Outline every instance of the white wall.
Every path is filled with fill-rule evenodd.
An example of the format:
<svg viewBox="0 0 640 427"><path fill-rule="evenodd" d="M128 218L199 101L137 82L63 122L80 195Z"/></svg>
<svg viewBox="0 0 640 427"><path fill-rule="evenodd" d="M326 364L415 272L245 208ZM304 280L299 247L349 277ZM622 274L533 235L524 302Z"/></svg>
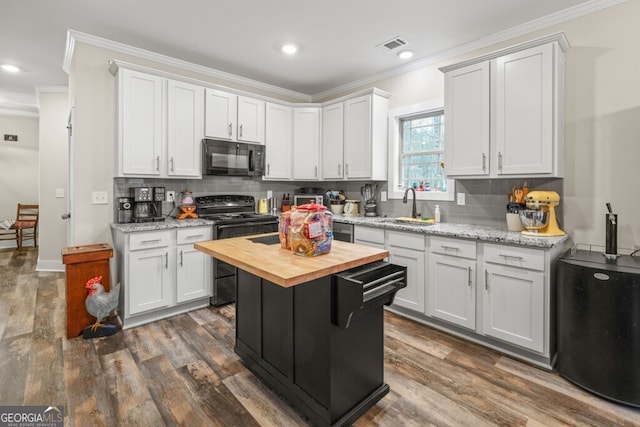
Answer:
<svg viewBox="0 0 640 427"><path fill-rule="evenodd" d="M397 108L443 97L443 76L436 68L494 50L564 30L572 46L566 56L565 142L566 146L566 173L563 206L565 214L564 228L577 243L604 244L604 203L609 201L620 216L619 246L629 248L640 242L640 221L636 220L640 207L640 200L634 196L636 162L640 157L640 77L640 57L638 53L640 1L628 1L615 6L449 60L372 84L391 93L390 108ZM112 206L90 206L90 191L112 189L115 118L115 79L108 72L108 60L117 56L108 51L79 43L70 74L70 89L77 108L77 153L74 161L77 171L76 207L75 212L77 243L97 243L109 239L108 223L112 220ZM131 62L146 63L132 58L122 58Z"/></svg>
<svg viewBox="0 0 640 427"><path fill-rule="evenodd" d="M30 204L37 204L38 200L39 168L38 161L38 118L18 115L0 115L0 220L15 219L17 203ZM18 135L18 142L4 142L4 134ZM0 247L15 246L15 242L9 241L0 241Z"/></svg>
<svg viewBox="0 0 640 427"><path fill-rule="evenodd" d="M63 271L64 267L62 263L61 250L66 244L66 223L60 217L66 210L67 148L67 121L69 109L68 93L58 91L50 93L40 91L39 95L40 113L39 128L40 142L39 146L40 168L40 186L39 253L37 270L50 270ZM56 189L63 189L66 197L56 198Z"/></svg>

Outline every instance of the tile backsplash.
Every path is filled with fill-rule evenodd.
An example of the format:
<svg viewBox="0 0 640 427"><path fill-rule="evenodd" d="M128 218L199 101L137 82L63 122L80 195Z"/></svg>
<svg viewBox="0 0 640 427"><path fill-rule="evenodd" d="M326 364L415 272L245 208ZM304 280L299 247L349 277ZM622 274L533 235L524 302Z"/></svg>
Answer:
<svg viewBox="0 0 640 427"><path fill-rule="evenodd" d="M560 206L555 209L560 227L563 223L562 207L563 179L500 179L456 180L455 193L465 193L465 205L458 205L454 202L417 201L417 210L425 216L433 216L433 211L436 204L440 205L442 222L475 224L506 228L506 213L507 195L514 185L521 187L526 180L530 190L555 190L561 197ZM182 191L189 190L196 196L215 194L234 194L251 195L257 199L266 197L270 189L279 200L285 192L292 195L302 188L313 188L322 193L327 190L343 190L348 199L362 199L360 189L367 182L337 181L309 182L266 181L245 177L206 177L202 179L185 180L169 179L142 179L120 178L114 179L114 192L115 198L128 196L128 188L136 186L162 186L168 191L175 191L178 201ZM399 200L390 200L386 202L378 202L378 213L383 216L408 216L411 212L411 200L406 205ZM174 209L173 203L164 202L162 214L167 215ZM379 191L387 191L387 182L377 182Z"/></svg>

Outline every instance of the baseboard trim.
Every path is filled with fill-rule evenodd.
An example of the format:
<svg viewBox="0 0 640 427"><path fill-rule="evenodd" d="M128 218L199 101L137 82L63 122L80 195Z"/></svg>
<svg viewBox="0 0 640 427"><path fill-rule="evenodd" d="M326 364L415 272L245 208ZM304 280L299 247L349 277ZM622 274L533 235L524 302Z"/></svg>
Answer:
<svg viewBox="0 0 640 427"><path fill-rule="evenodd" d="M38 259L36 266L36 271L61 272L65 272L64 264L59 260L42 260Z"/></svg>

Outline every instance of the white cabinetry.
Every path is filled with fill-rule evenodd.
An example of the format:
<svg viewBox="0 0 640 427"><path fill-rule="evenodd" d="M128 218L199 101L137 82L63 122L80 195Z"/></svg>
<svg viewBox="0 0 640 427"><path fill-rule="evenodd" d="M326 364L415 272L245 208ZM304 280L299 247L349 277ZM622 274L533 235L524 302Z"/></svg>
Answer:
<svg viewBox="0 0 640 427"><path fill-rule="evenodd" d="M389 230L387 233L387 248L389 252L389 260L391 263L407 267L407 286L397 292L393 304L402 307L422 313L425 311L425 235L419 234Z"/></svg>
<svg viewBox="0 0 640 427"><path fill-rule="evenodd" d="M118 137L116 157L116 176L127 177L156 177L189 178L201 176L201 157L200 146L203 135L203 104L204 88L138 71L122 68L118 69Z"/></svg>
<svg viewBox="0 0 640 427"><path fill-rule="evenodd" d="M292 134L293 130L292 123L292 108L287 106L271 103L266 103L265 143L266 149L265 174L265 179L283 179L287 180L292 178Z"/></svg>
<svg viewBox="0 0 640 427"><path fill-rule="evenodd" d="M475 241L435 237L430 238L430 249L427 288L427 315L447 321L466 328L474 330L476 326L476 260L476 245Z"/></svg>
<svg viewBox="0 0 640 427"><path fill-rule="evenodd" d="M212 263L209 257L193 248L194 242L211 240L212 230L209 226L126 233L117 231L113 234L117 257L118 277L123 289L120 303L120 311L124 328L132 327L200 307L207 306L212 292Z"/></svg>
<svg viewBox="0 0 640 427"><path fill-rule="evenodd" d="M293 178L297 180L318 180L320 177L320 167L319 163L320 155L320 133L321 109L314 107L303 107L301 108L294 108L293 113Z"/></svg>
<svg viewBox="0 0 640 427"><path fill-rule="evenodd" d="M212 262L210 257L202 252L195 249L193 244L197 242L212 240L212 231L211 227L200 227L196 228L177 229L177 245L176 249L177 263L176 290L176 302L181 303L204 297L208 297L212 295Z"/></svg>
<svg viewBox="0 0 640 427"><path fill-rule="evenodd" d="M131 235L129 241L129 252L127 258L127 269L128 275L124 281L125 299L125 317L151 310L167 307L172 303L172 279L175 273L175 258L173 254L171 231L154 231Z"/></svg>
<svg viewBox="0 0 640 427"><path fill-rule="evenodd" d="M441 68L445 75L445 113L447 120L447 131L445 135L445 168L447 176L471 178L494 177L561 177L564 172L563 140L564 52L568 47L568 42L562 33L503 50L463 63Z"/></svg>
<svg viewBox="0 0 640 427"><path fill-rule="evenodd" d="M376 248L381 249L385 249L385 230L381 228L375 228L358 225L354 225L354 243Z"/></svg>
<svg viewBox="0 0 640 427"><path fill-rule="evenodd" d="M243 96L219 90L207 88L205 96L206 101L205 112L205 135L210 138L249 142L263 144L265 133L265 101Z"/></svg>
<svg viewBox="0 0 640 427"><path fill-rule="evenodd" d="M388 100L389 95L374 88L373 92L349 98L341 102L325 106L323 110L323 125L322 166L324 179L360 179L387 180Z"/></svg>
<svg viewBox="0 0 640 427"><path fill-rule="evenodd" d="M519 248L485 243L484 284L484 298L483 318L485 334L537 352L543 352L545 339L545 322L549 322L548 311L548 304L545 304L545 266L544 251L526 248Z"/></svg>
<svg viewBox="0 0 640 427"><path fill-rule="evenodd" d="M322 114L322 174L324 179L341 179L344 177L343 172L344 126L344 105L342 102L323 107Z"/></svg>

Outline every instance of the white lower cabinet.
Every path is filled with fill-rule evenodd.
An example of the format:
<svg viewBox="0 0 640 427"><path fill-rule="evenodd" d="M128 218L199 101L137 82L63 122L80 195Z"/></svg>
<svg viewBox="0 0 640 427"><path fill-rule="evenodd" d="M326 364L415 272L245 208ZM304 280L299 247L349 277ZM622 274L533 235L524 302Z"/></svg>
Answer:
<svg viewBox="0 0 640 427"><path fill-rule="evenodd" d="M357 225L354 228L354 243L376 248L381 249L385 249L385 230L380 228L375 228Z"/></svg>
<svg viewBox="0 0 640 427"><path fill-rule="evenodd" d="M201 241L211 240L212 230L210 226L178 229L124 233L116 230L114 237L118 269L118 277L122 290L119 311L124 328L135 326L195 308L209 304L212 288L212 263L209 257L193 248L193 243Z"/></svg>
<svg viewBox="0 0 640 427"><path fill-rule="evenodd" d="M212 264L211 257L195 249L193 243L202 241L211 240L212 232L211 227L199 227L197 228L189 228L177 230L177 245L176 249L177 261L176 294L176 302L180 303L200 298L212 296Z"/></svg>
<svg viewBox="0 0 640 427"><path fill-rule="evenodd" d="M486 244L485 247L483 311L483 328L486 335L538 352L544 351L546 313L545 294L544 254L541 250L507 247ZM536 264L536 259L542 261Z"/></svg>
<svg viewBox="0 0 640 427"><path fill-rule="evenodd" d="M424 313L425 307L425 235L407 232L393 231L387 231L387 248L389 252L389 260L391 263L407 267L407 286L397 292L393 304L399 306Z"/></svg>
<svg viewBox="0 0 640 427"><path fill-rule="evenodd" d="M476 249L474 241L431 237L427 289L427 315L473 330L476 328Z"/></svg>

